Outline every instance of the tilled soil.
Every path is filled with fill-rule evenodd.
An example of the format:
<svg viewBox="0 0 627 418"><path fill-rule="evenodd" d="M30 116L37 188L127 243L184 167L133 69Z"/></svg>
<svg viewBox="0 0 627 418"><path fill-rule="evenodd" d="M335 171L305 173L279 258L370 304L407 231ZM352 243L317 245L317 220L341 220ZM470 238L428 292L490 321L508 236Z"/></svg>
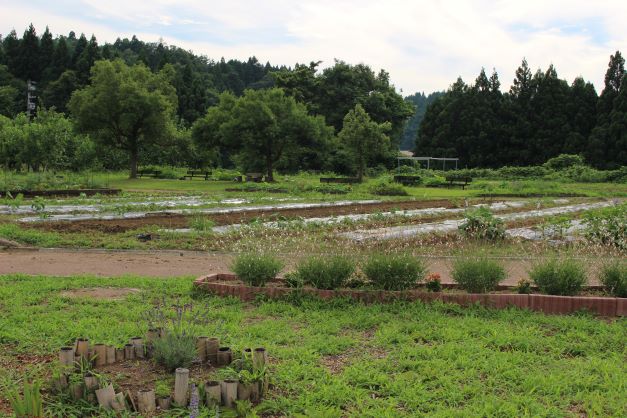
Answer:
<svg viewBox="0 0 627 418"><path fill-rule="evenodd" d="M263 210L253 210L241 212L201 215L211 220L217 225L227 225L239 223L245 223L255 219L261 219L265 221L271 221L283 217L287 218L306 217L319 217L382 212L393 210L408 210L440 207L451 208L456 207L448 198L438 200L397 201L339 206L304 208L294 208ZM79 232L98 231L108 233L121 233L147 226L156 226L173 229L189 227L189 221L195 215L165 214L161 213L140 218L126 219L42 222L24 223L22 227L49 231L70 232Z"/></svg>
<svg viewBox="0 0 627 418"><path fill-rule="evenodd" d="M233 258L232 254L183 251L122 251L88 250L0 250L0 275L20 273L24 274L56 276L93 275L105 278L132 275L163 278L187 276L199 276L219 272L229 272ZM507 258L502 260L508 274L507 279L501 284L514 285L521 279L528 277L528 271L536 260L524 258ZM451 272L453 259L445 257L427 257L428 271L440 273L442 283L452 283ZM587 259L585 262L589 269L590 284L598 284L596 280L598 265L602 260ZM287 264L285 271L290 270L299 260L293 255L279 255ZM107 281L103 279L103 286L107 286Z"/></svg>

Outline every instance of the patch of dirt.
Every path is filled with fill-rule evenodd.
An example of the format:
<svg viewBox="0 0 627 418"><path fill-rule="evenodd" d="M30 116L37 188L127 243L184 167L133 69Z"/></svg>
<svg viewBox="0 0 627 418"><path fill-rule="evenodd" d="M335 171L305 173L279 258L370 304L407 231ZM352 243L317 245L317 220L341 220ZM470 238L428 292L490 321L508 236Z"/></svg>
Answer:
<svg viewBox="0 0 627 418"><path fill-rule="evenodd" d="M217 225L228 225L240 223L246 223L259 218L264 221L273 221L279 218L318 217L384 212L392 210L409 210L439 207L452 208L456 207L448 198L439 200L396 201L338 206L306 208L294 208L259 210L253 210L242 212L202 215L211 220ZM140 218L128 219L71 221L37 222L21 224L22 228L30 228L49 231L70 232L79 232L98 231L108 233L121 233L142 228L148 226L157 226L172 229L189 227L190 215L166 214L160 213Z"/></svg>
<svg viewBox="0 0 627 418"><path fill-rule="evenodd" d="M85 298L102 299L117 300L122 299L128 295L140 292L140 289L132 288L108 288L87 288L68 290L61 292L61 296L75 298Z"/></svg>

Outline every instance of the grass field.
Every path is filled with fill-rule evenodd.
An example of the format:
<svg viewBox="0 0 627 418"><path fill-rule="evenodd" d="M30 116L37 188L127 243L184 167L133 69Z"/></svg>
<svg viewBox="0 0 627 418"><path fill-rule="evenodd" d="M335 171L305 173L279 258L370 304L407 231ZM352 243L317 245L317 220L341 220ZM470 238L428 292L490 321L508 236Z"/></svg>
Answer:
<svg viewBox="0 0 627 418"><path fill-rule="evenodd" d="M323 417L476 416L617 416L625 416L627 322L623 319L609 322L586 316L549 316L516 310L494 311L476 307L468 309L442 304L401 303L369 306L342 301L328 303L312 300L279 301L244 304L235 300L192 295L190 278L161 279L119 278L113 279L0 276L0 364L3 370L0 388L3 392L26 374L46 376L51 365L36 361L55 358L57 349L81 335L104 343L123 344L130 336L147 331L140 319L153 300L163 297L211 307L209 325L194 331L217 336L236 350L248 345L266 347L270 352L272 385L269 397L256 408L258 415ZM141 293L128 296L123 300L72 299L59 295L62 290L106 285L141 289ZM49 414L60 408L54 399L48 398ZM200 416L212 416L207 410Z"/></svg>

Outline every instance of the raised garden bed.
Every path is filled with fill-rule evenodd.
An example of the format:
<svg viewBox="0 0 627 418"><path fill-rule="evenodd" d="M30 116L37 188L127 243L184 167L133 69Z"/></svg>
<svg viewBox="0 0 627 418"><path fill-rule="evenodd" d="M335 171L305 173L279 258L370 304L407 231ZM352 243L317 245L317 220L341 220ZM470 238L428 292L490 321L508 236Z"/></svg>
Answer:
<svg viewBox="0 0 627 418"><path fill-rule="evenodd" d="M306 287L297 289L284 286L284 280L278 279L271 280L266 287L257 287L244 285L236 275L230 274L219 273L200 277L193 282L195 287L220 296L233 296L245 301L254 300L259 294L271 298L281 298L293 292L298 292L323 299L342 298L350 298L367 303L376 303L400 300L431 302L438 300L444 302L467 306L477 303L490 308L502 309L512 306L541 312L549 314L567 314L583 310L602 316L627 316L627 298L583 296L555 296L539 294L526 294L494 293L480 294L437 292L429 292L419 289L414 289L402 291L364 290L349 289L325 290ZM502 291L512 287L501 286ZM446 287L455 288L450 285Z"/></svg>
<svg viewBox="0 0 627 418"><path fill-rule="evenodd" d="M321 183L329 183L350 184L356 184L361 182L358 178L344 177L323 177L319 179Z"/></svg>
<svg viewBox="0 0 627 418"><path fill-rule="evenodd" d="M4 197L8 192L14 197L21 193L25 197L34 197L38 196L43 197L77 197L82 195L91 196L99 194L102 195L116 195L121 193L121 189L112 189L105 188L101 189L72 189L42 190L17 190L6 192L0 192L0 197Z"/></svg>

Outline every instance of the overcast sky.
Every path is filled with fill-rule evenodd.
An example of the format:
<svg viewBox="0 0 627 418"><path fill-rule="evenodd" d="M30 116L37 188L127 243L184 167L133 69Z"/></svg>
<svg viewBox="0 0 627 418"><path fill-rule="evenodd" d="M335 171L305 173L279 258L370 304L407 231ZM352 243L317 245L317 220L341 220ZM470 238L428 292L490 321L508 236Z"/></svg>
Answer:
<svg viewBox="0 0 627 418"><path fill-rule="evenodd" d="M222 57L244 59L254 55L262 62L270 61L274 65L291 65L321 60L324 66L332 65L334 57L353 64L366 63L377 71L382 68L389 72L393 83L406 95L419 91L445 90L459 76L471 83L484 66L489 73L494 68L498 71L504 89L509 88L515 70L525 56L533 70L554 63L560 76L571 82L577 75L593 82L599 92L603 86L603 78L610 55L617 50L627 54L627 0L515 0L441 0L302 0L298 1L282 0L254 1L244 0L152 0L148 1L118 0L40 0L18 1L0 0L0 33L4 35L15 28L20 36L31 21L41 35L47 24L54 35L67 34L70 30L96 36L100 43L134 35L143 41L156 42L161 38L166 42L215 59Z"/></svg>

